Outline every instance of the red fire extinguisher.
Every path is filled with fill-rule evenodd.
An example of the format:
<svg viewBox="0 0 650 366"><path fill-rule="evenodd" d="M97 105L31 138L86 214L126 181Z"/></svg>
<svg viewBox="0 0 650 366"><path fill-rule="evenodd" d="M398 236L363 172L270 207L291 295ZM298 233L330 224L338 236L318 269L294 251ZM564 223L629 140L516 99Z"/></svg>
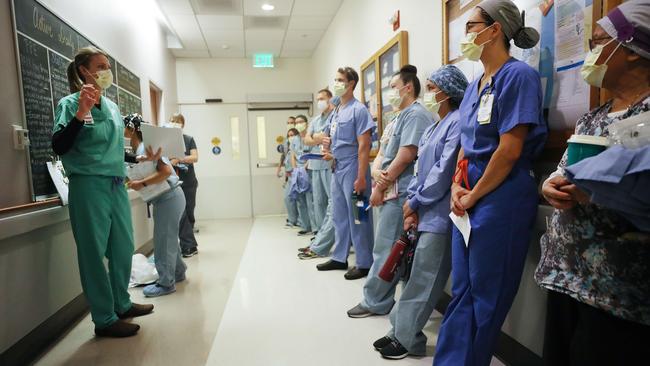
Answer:
<svg viewBox="0 0 650 366"><path fill-rule="evenodd" d="M378 275L381 279L387 282L392 282L395 275L402 261L404 255L412 244L416 236L412 229L407 232L404 232L394 244L389 255L381 269Z"/></svg>

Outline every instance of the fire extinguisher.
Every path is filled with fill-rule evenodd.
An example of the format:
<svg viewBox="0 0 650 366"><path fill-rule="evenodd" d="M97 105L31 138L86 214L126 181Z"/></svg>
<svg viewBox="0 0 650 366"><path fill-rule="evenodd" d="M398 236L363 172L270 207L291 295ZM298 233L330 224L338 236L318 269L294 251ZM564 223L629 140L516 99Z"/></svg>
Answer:
<svg viewBox="0 0 650 366"><path fill-rule="evenodd" d="M403 256L414 243L416 234L413 229L408 231L403 233L400 237L394 244L389 255L381 269L378 275L381 279L387 282L392 282L394 277L402 262Z"/></svg>

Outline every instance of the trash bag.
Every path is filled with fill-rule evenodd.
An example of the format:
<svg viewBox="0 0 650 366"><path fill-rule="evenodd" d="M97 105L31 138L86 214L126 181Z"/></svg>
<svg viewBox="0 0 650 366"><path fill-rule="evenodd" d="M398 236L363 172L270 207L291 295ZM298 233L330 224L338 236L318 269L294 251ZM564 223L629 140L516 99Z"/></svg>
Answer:
<svg viewBox="0 0 650 366"><path fill-rule="evenodd" d="M130 280L129 284L129 288L154 283L159 277L154 264L147 259L148 258L141 254L134 254L132 258L132 267Z"/></svg>

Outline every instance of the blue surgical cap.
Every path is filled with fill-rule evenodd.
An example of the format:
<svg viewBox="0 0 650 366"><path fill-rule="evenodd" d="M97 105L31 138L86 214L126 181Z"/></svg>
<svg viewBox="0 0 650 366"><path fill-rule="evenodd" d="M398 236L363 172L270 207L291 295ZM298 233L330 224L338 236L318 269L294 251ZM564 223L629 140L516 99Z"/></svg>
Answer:
<svg viewBox="0 0 650 366"><path fill-rule="evenodd" d="M434 83L448 96L457 104L460 104L468 84L467 78L465 76L456 66L450 65L444 65L433 72L428 79Z"/></svg>

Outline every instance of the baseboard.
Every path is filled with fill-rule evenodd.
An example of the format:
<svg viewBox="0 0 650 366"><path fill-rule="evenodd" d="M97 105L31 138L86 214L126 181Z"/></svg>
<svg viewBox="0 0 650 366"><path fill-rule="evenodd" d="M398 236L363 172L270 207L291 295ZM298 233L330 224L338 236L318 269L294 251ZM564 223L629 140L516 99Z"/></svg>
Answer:
<svg viewBox="0 0 650 366"><path fill-rule="evenodd" d="M81 319L90 311L86 300L84 294L80 294L67 304L0 355L0 365L12 366L25 365L32 363L37 359L77 323ZM151 239L135 252L147 255L153 252L153 242Z"/></svg>
<svg viewBox="0 0 650 366"><path fill-rule="evenodd" d="M495 355L500 361L509 366L542 366L542 359L536 354L505 333L500 331L500 335L495 352ZM443 314L451 301L451 296L444 292L436 306L437 311Z"/></svg>

